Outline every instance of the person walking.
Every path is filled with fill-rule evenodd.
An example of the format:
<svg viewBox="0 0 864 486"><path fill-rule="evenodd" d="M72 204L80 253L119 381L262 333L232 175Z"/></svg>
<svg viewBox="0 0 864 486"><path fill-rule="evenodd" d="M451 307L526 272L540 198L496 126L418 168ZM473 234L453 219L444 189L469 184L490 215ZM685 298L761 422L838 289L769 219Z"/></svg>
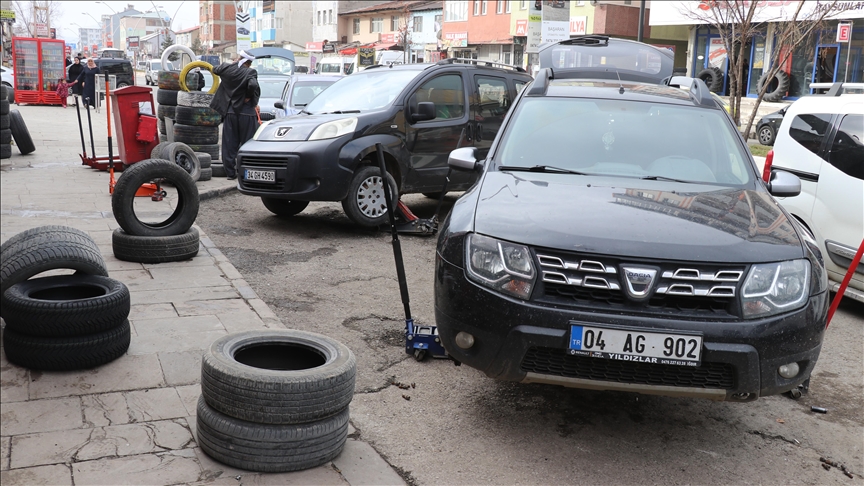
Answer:
<svg viewBox="0 0 864 486"><path fill-rule="evenodd" d="M241 145L252 138L259 125L258 116L258 103L260 96L260 89L257 78L257 71L251 68L251 64L255 57L244 51L240 51L235 61L222 63L213 70L213 74L219 76L221 82L209 106L220 114L223 122L221 155L224 168L228 179L233 180L237 178L237 169L236 158Z"/></svg>
<svg viewBox="0 0 864 486"><path fill-rule="evenodd" d="M75 55L73 62L69 67L68 73L68 77L67 81L71 83L77 80L84 68L80 61L80 56ZM75 83L72 87L72 91L73 95L77 96L81 95L81 83Z"/></svg>
<svg viewBox="0 0 864 486"><path fill-rule="evenodd" d="M99 68L97 67L93 58L89 58L86 65L76 80L82 85L82 94L85 103L93 107L96 107L96 92L95 88L96 82L96 78L101 72Z"/></svg>

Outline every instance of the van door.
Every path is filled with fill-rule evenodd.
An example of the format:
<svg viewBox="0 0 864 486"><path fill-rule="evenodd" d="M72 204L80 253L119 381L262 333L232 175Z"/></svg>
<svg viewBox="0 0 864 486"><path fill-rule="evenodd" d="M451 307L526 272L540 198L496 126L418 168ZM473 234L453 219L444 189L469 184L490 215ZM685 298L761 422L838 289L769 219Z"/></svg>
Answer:
<svg viewBox="0 0 864 486"><path fill-rule="evenodd" d="M502 76L494 76L487 74L474 74L474 92L472 98L472 105L473 119L469 123L473 125L472 130L474 137L474 144L478 151L478 158L485 158L494 139L501 127L504 118L512 102L512 96L506 78Z"/></svg>
<svg viewBox="0 0 864 486"><path fill-rule="evenodd" d="M451 151L457 148L473 145L468 98L469 91L464 74L460 69L451 71L440 71L432 77L425 80L408 98L405 109L406 137L406 145L410 154L409 168L403 178L403 192L436 192L442 189L448 170L447 160ZM449 190L466 190L477 179L477 174L460 171L452 171ZM437 116L433 120L411 123L410 114L415 112L419 102L434 102Z"/></svg>

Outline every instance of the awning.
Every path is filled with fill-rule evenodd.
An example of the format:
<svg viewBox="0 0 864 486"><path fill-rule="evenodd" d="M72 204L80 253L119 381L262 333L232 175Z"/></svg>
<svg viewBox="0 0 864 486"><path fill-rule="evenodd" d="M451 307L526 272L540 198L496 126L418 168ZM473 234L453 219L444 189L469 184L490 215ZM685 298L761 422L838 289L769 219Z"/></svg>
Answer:
<svg viewBox="0 0 864 486"><path fill-rule="evenodd" d="M389 50L393 47L399 45L396 43L379 43L381 42L374 44L374 47L378 50Z"/></svg>

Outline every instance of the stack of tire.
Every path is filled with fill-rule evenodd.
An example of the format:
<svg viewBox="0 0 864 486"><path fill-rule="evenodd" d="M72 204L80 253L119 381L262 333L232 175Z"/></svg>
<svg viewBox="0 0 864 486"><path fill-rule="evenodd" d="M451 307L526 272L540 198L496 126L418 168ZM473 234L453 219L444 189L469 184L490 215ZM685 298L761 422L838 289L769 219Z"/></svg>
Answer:
<svg viewBox="0 0 864 486"><path fill-rule="evenodd" d="M4 85L0 85L0 159L11 158L11 138L12 140L10 125L10 103L8 100L8 96L7 87Z"/></svg>
<svg viewBox="0 0 864 486"><path fill-rule="evenodd" d="M24 121L19 111L10 109L10 102L8 98L8 88L4 85L0 85L0 158L5 159L11 157L11 143L13 139L19 151L23 155L27 155L35 151L35 146Z"/></svg>
<svg viewBox="0 0 864 486"><path fill-rule="evenodd" d="M128 316L130 309L129 289L121 282L109 278L104 261L95 242L85 232L65 226L42 226L17 234L4 243L0 249L2 293L2 315L6 323L3 344L8 361L33 370L65 371L92 368L109 362L123 355L128 349L131 337ZM34 278L45 271L74 269L77 273Z"/></svg>
<svg viewBox="0 0 864 486"><path fill-rule="evenodd" d="M257 472L285 472L312 468L330 461L340 454L346 441L349 416L349 404L353 397L357 363L352 352L342 343L323 335L295 330L268 330L233 333L218 339L203 353L201 382L202 393L197 406L197 433L199 446L210 457L227 465Z"/></svg>
<svg viewBox="0 0 864 486"><path fill-rule="evenodd" d="M209 106L214 95L197 91L180 91L177 97L176 116L174 126L174 141L187 144L198 156L200 161L204 157L208 162L206 170L202 162L201 180L209 180L212 175L224 176L224 169L219 163L215 166L211 165L212 161L220 158L219 127L221 123L221 115ZM214 170L217 166L220 170L213 174Z"/></svg>
<svg viewBox="0 0 864 486"><path fill-rule="evenodd" d="M172 161L161 159L149 159L133 164L125 169L117 181L112 196L112 209L114 216L120 227L112 233L112 246L115 257L121 260L142 263L159 263L188 260L196 256L199 250L200 240L199 232L192 226L197 216L199 208L199 194L195 182L185 170ZM176 188L178 199L172 214L166 220L159 222L146 222L139 219L134 210L134 202L138 189L145 183L160 183L169 183Z"/></svg>
<svg viewBox="0 0 864 486"><path fill-rule="evenodd" d="M212 175L211 168L211 160L209 154L199 153L194 152L189 146L181 142L160 142L151 151L150 158L168 160L183 168L195 182L211 180Z"/></svg>
<svg viewBox="0 0 864 486"><path fill-rule="evenodd" d="M179 80L180 71L159 71L158 76L158 88L156 96L157 106L157 114L160 137L160 142L168 142L165 118L175 119L178 93L181 91Z"/></svg>

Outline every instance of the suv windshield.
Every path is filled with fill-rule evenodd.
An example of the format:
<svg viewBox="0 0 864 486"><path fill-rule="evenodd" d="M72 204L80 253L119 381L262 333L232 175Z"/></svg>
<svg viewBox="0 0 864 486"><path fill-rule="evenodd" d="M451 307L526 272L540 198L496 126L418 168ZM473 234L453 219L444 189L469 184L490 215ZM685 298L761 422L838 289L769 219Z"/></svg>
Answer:
<svg viewBox="0 0 864 486"><path fill-rule="evenodd" d="M343 78L329 87L323 95L315 98L312 102L308 104L305 111L312 114L339 111L368 111L381 109L389 105L404 89L408 84L422 72L421 70L394 70L378 68Z"/></svg>
<svg viewBox="0 0 864 486"><path fill-rule="evenodd" d="M721 111L659 103L573 98L524 98L513 117L513 122L502 136L495 163L508 168L533 167L539 165L560 168L556 173L566 174L563 170L576 171L583 174L666 179L703 183L746 184L752 180L747 158L731 125ZM555 177L575 177L568 174Z"/></svg>

